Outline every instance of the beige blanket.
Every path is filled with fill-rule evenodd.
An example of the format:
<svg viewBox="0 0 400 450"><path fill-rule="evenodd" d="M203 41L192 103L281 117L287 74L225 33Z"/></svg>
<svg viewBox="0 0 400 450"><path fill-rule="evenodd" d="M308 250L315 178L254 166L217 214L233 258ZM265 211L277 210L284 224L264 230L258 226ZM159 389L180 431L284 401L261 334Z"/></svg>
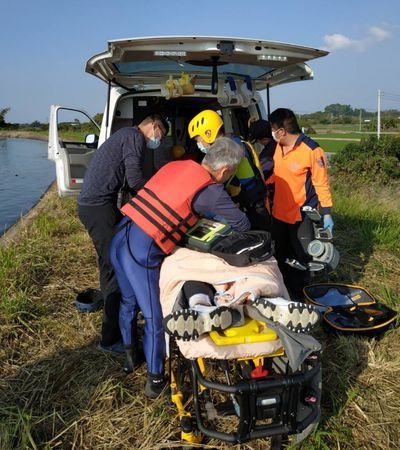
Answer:
<svg viewBox="0 0 400 450"><path fill-rule="evenodd" d="M233 304L247 294L253 299L261 296L272 297L282 297L289 300L289 296L276 261L273 257L264 262L245 267L239 267L231 266L222 259L208 253L203 253L185 248L177 248L173 254L165 258L161 268L160 281L160 297L164 317L171 313L185 281L194 280L206 282L213 285L219 291L224 290L224 298L228 303ZM177 341L180 349L184 356L188 358L204 357L222 359L228 359L242 357L254 357L271 353L282 347L279 340L257 343L223 346L217 346L207 334L196 341L187 342Z"/></svg>

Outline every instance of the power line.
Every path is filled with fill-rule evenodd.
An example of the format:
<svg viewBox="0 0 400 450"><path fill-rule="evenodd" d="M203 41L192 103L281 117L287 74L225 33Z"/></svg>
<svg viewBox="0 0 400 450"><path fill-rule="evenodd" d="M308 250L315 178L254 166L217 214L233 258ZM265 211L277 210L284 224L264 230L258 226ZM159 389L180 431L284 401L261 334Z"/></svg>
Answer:
<svg viewBox="0 0 400 450"><path fill-rule="evenodd" d="M399 97L400 99L400 94L394 93L390 93L382 91L381 90L381 94L385 96L387 95L392 96Z"/></svg>
<svg viewBox="0 0 400 450"><path fill-rule="evenodd" d="M381 97L386 100L396 102L400 102L400 94L390 93L381 91Z"/></svg>

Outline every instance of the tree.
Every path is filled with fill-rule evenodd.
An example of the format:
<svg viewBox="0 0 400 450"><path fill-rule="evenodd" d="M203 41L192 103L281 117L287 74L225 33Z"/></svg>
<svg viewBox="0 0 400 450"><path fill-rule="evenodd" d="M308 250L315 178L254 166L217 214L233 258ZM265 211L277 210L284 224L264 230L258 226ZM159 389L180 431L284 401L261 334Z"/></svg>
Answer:
<svg viewBox="0 0 400 450"><path fill-rule="evenodd" d="M5 107L7 108L0 109L0 127L2 127L6 125L5 119L4 118L6 114L10 111L10 107Z"/></svg>
<svg viewBox="0 0 400 450"><path fill-rule="evenodd" d="M103 116L103 113L97 113L97 114L93 116L93 120L99 125L101 125Z"/></svg>
<svg viewBox="0 0 400 450"><path fill-rule="evenodd" d="M353 115L354 112L350 105L343 105L338 103L336 104L331 104L325 107L325 113L332 114L335 116L348 115Z"/></svg>

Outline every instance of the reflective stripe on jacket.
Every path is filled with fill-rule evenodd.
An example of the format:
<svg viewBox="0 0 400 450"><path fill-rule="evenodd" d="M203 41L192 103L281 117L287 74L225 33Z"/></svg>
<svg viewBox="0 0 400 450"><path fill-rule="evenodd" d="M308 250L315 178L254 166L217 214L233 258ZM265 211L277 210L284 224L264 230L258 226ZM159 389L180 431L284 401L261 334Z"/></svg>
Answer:
<svg viewBox="0 0 400 450"><path fill-rule="evenodd" d="M121 212L127 216L134 222L147 234L152 237L159 247L167 254L171 253L186 231L196 223L198 218L192 209L192 199L202 189L214 182L209 172L196 162L189 160L171 162L160 169L130 201L121 208Z"/></svg>
<svg viewBox="0 0 400 450"><path fill-rule="evenodd" d="M302 219L301 212L301 206L321 207L326 214L332 206L332 201L327 171L327 164L324 151L320 148L319 144L301 133L293 148L289 152L284 155L281 147L278 143L274 156L274 173L267 181L268 184L275 183L274 204L273 202L272 216L284 222L292 224Z"/></svg>
<svg viewBox="0 0 400 450"><path fill-rule="evenodd" d="M234 142L240 142L245 152L245 155L231 180L227 183L226 188L228 192L232 197L234 201L239 203L241 207L249 208L255 203L264 199L266 190L260 162L257 154L252 145L245 141L239 141L238 138L234 138Z"/></svg>

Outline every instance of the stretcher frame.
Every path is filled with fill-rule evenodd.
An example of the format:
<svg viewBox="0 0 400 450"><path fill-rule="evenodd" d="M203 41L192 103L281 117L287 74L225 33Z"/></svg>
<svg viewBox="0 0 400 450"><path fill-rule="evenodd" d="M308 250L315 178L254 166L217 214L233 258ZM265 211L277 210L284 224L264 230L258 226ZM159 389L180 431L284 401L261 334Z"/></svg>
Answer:
<svg viewBox="0 0 400 450"><path fill-rule="evenodd" d="M219 382L209 378L206 373L206 366L210 361L202 358L188 359L181 354L175 342L170 340L169 372L170 376L171 398L177 409L181 428L181 440L189 444L202 442L205 437L232 443L242 443L263 438L271 438L272 448L277 449L288 440L289 435L300 435L308 428L307 436L320 417L321 377L321 368L320 355L316 352L309 356L297 372L290 371L283 350L257 358L241 358L234 360L211 360L212 364L226 368L246 364L252 367L281 367L283 372L250 379L243 379L232 384ZM238 423L235 431L228 432L215 429L213 421L208 418L207 403L211 401L215 409L220 405L214 403L211 398L221 394L234 399L236 406L225 415L236 415ZM305 412L299 420L299 410L302 406ZM184 379L188 376L190 381L185 383ZM308 395L309 402L304 401Z"/></svg>

